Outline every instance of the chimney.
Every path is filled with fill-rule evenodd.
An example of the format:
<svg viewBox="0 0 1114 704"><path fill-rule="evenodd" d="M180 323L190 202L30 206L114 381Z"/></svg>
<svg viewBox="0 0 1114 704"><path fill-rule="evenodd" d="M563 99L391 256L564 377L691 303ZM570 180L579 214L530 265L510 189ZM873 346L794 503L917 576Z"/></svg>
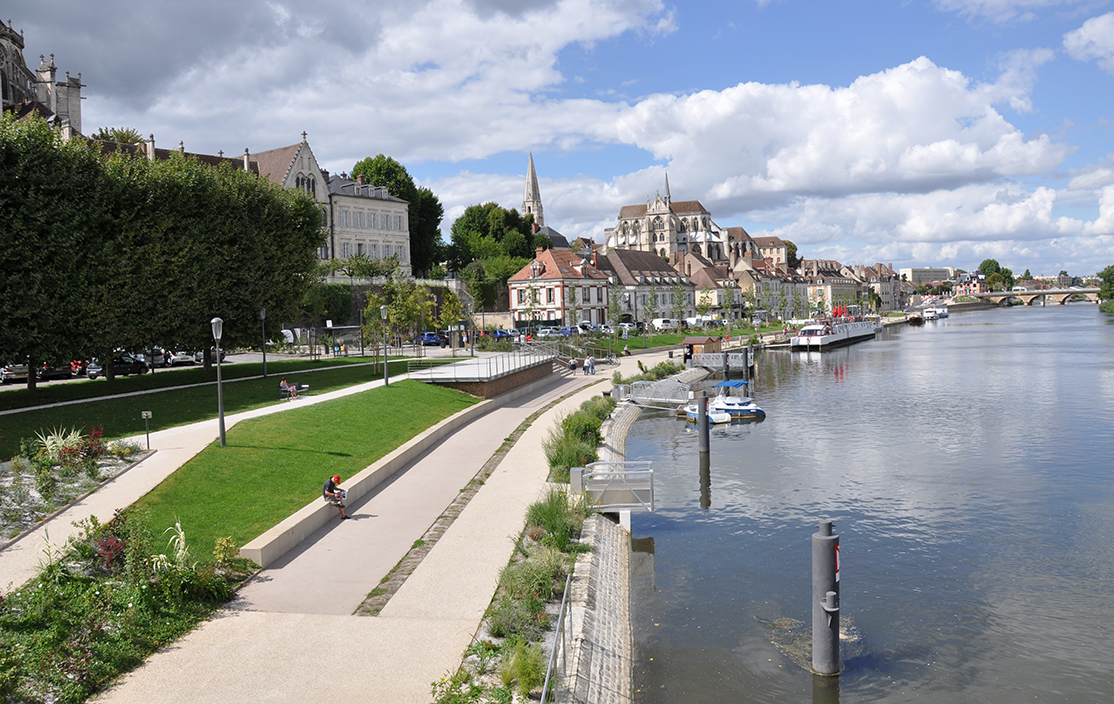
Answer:
<svg viewBox="0 0 1114 704"><path fill-rule="evenodd" d="M147 143L147 156L149 161L155 161L155 139L153 134L149 134L149 140Z"/></svg>
<svg viewBox="0 0 1114 704"><path fill-rule="evenodd" d="M249 149L245 146L243 161L243 166L245 171L250 171L250 154Z"/></svg>
<svg viewBox="0 0 1114 704"><path fill-rule="evenodd" d="M688 262L686 268L686 275L690 277L691 277L691 262Z"/></svg>
<svg viewBox="0 0 1114 704"><path fill-rule="evenodd" d="M593 248L592 257L592 267L598 269L598 254Z"/></svg>
<svg viewBox="0 0 1114 704"><path fill-rule="evenodd" d="M178 150L180 154L184 154L184 142L180 139Z"/></svg>
<svg viewBox="0 0 1114 704"><path fill-rule="evenodd" d="M539 255L544 251L544 248L542 246L538 246L536 249L536 254Z"/></svg>
<svg viewBox="0 0 1114 704"><path fill-rule="evenodd" d="M330 174L328 170L322 169L321 168L321 172L326 183L330 180Z"/></svg>
<svg viewBox="0 0 1114 704"><path fill-rule="evenodd" d="M357 177L357 182L360 186L365 184L365 178L363 174L359 174Z"/></svg>

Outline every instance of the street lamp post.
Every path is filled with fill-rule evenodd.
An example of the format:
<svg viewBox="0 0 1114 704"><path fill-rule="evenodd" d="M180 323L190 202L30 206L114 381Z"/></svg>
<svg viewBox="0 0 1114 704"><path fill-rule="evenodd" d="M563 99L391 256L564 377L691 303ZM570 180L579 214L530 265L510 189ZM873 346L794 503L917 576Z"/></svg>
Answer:
<svg viewBox="0 0 1114 704"><path fill-rule="evenodd" d="M216 347L217 371L218 399L218 411L219 433L220 447L226 446L226 439L222 387L221 355L220 342L222 335L223 322L221 318L216 317L211 320L212 332Z"/></svg>
<svg viewBox="0 0 1114 704"><path fill-rule="evenodd" d="M264 307L260 309L259 316L261 321L262 343L263 373L263 378L267 377L266 345L265 319L266 315L266 309Z"/></svg>
<svg viewBox="0 0 1114 704"><path fill-rule="evenodd" d="M380 315L383 322L384 348L384 358L383 362L384 366L384 378L385 386L389 386L389 367L387 359L387 353L389 349L387 338L386 324L388 315L388 309L387 305L380 305Z"/></svg>

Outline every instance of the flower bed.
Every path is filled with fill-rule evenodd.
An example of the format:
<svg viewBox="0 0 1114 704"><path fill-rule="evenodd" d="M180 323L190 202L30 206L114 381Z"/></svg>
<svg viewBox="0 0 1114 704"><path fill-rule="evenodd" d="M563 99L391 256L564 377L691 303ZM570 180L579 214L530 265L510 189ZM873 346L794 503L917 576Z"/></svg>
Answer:
<svg viewBox="0 0 1114 704"><path fill-rule="evenodd" d="M21 441L19 454L8 462L0 463L0 549L42 521L130 467L144 451L138 444L120 441L104 444L102 427L94 426L85 434L75 430L55 430Z"/></svg>

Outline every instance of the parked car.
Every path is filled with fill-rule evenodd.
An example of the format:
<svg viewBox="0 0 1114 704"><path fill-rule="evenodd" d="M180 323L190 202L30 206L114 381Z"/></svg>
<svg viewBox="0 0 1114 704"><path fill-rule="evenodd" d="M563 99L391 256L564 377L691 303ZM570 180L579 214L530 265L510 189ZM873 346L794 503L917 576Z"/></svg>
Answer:
<svg viewBox="0 0 1114 704"><path fill-rule="evenodd" d="M559 333L561 336L568 337L575 335L579 335L581 332L579 327L575 326L564 326L560 328Z"/></svg>
<svg viewBox="0 0 1114 704"><path fill-rule="evenodd" d="M166 356L165 361L166 365L171 367L179 365L190 364L190 365L194 364L194 354L184 349L180 349Z"/></svg>
<svg viewBox="0 0 1114 704"><path fill-rule="evenodd" d="M150 368L161 366L168 366L167 361L167 352L159 348L155 348L147 352L141 353L136 355L137 358L147 363Z"/></svg>
<svg viewBox="0 0 1114 704"><path fill-rule="evenodd" d="M124 376L134 374L142 374L148 371L146 363L129 355L121 355L113 358L113 365L114 375L119 376ZM87 375L89 379L95 379L105 374L104 365L97 359L93 359L87 367Z"/></svg>
<svg viewBox="0 0 1114 704"><path fill-rule="evenodd" d="M561 331L559 328L545 327L539 329L536 334L537 338L555 338L561 336Z"/></svg>
<svg viewBox="0 0 1114 704"><path fill-rule="evenodd" d="M426 331L421 334L419 338L419 343L424 346L445 346L447 343L443 337L438 333L434 331Z"/></svg>
<svg viewBox="0 0 1114 704"><path fill-rule="evenodd" d="M37 375L38 379L42 380L61 379L70 379L72 376L72 367L68 364L49 365L44 363L43 367L38 370Z"/></svg>
<svg viewBox="0 0 1114 704"><path fill-rule="evenodd" d="M668 318L659 318L651 320L651 325L658 331L675 329L677 326L676 321Z"/></svg>
<svg viewBox="0 0 1114 704"><path fill-rule="evenodd" d="M507 339L514 339L517 335L517 331L512 331L501 329L495 329L492 333L492 337L497 341Z"/></svg>
<svg viewBox="0 0 1114 704"><path fill-rule="evenodd" d="M205 360L205 351L194 353L193 361L198 364L203 364ZM211 349L208 351L210 363L216 363L216 358L215 349ZM226 353L222 348L220 356L220 361L223 362L226 357Z"/></svg>
<svg viewBox="0 0 1114 704"><path fill-rule="evenodd" d="M5 384L8 384L20 381L26 382L28 378L28 365L24 364L5 364L0 370L0 381Z"/></svg>
<svg viewBox="0 0 1114 704"><path fill-rule="evenodd" d="M609 335L613 334L615 330L610 324L605 324L600 326L600 331L602 334Z"/></svg>

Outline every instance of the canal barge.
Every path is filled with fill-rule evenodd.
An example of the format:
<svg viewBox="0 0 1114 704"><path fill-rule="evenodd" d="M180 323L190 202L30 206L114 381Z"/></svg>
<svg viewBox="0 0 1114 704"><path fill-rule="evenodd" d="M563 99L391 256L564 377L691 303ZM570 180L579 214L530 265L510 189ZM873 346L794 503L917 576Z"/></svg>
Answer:
<svg viewBox="0 0 1114 704"><path fill-rule="evenodd" d="M812 322L802 327L791 341L792 349L796 351L816 350L821 351L849 345L874 338L878 329L878 324L870 320L837 318Z"/></svg>

